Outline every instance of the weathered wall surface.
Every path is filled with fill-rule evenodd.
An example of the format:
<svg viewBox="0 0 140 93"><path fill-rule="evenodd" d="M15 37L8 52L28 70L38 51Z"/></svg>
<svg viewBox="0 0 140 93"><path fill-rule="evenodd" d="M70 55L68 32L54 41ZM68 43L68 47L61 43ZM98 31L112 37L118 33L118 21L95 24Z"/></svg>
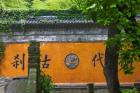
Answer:
<svg viewBox="0 0 140 93"><path fill-rule="evenodd" d="M9 38L6 34L0 33L0 37L3 41L7 43L6 46L5 57L1 63L0 68L0 76L2 76L16 78L28 77L28 46L29 46L28 42L32 40L35 40L40 42L41 48L40 46L41 54L41 69L47 74L51 75L54 82L57 83L79 83L100 82L105 82L103 71L100 62L104 62L105 44L104 42L107 38L107 29L103 27L97 25L93 23L78 23L74 24L68 23L62 24L25 24L25 28L21 30L18 25L15 26L13 30L13 36ZM135 63L136 68L134 73L131 75L125 75L120 70L119 75L121 82L132 82L136 81L140 79L139 69L140 63Z"/></svg>
<svg viewBox="0 0 140 93"><path fill-rule="evenodd" d="M99 41L103 41L107 39L107 28L103 27L93 23L80 23L72 24L74 23L53 24L49 23L51 24L31 24L25 25L25 27L24 29L18 28L21 26L19 25L14 26L14 28L12 32L12 37L5 35L7 34L1 33L0 34L0 39L1 39L5 42L27 42L33 40L44 42L88 42Z"/></svg>
<svg viewBox="0 0 140 93"><path fill-rule="evenodd" d="M102 73L102 68L98 60L99 58L98 53L104 54L104 52L105 48L104 43L100 42L95 42L97 43L50 43L42 44L41 49L41 54L47 54L49 59L52 59L49 62L50 65L48 69L43 69L43 71L47 74L51 75L52 76L54 81L58 83L73 83L80 82L78 83L95 82L104 81L103 72ZM67 67L65 59L67 58L65 57L72 53L76 55L79 59L79 62L76 68L71 69ZM92 62L93 58L97 55L97 59L95 59L96 63L96 67L94 67L94 62ZM103 57L104 55L103 54L101 59L103 63Z"/></svg>
<svg viewBox="0 0 140 93"><path fill-rule="evenodd" d="M105 46L104 42L98 42L90 43L92 42L86 43L71 43L61 42L57 43L53 42L54 43L48 42L50 43L44 42L42 42L41 45L40 50L41 48L41 69L47 74L51 75L54 82L57 83L78 83L97 82L105 82L105 81L102 68L100 62L98 53L104 54L105 50ZM20 44L15 43L12 44L7 44L6 47L5 58L2 63L1 67L1 71L0 75L2 76L18 78L25 77L29 76L28 75L28 54L27 50L28 44L26 43L18 43ZM119 73L119 77L122 82L132 82L136 81L140 79L139 69L140 63L136 63L135 66L136 66L135 73L134 73L131 75L124 75L123 72L120 71ZM72 69L68 68L66 64L65 63L66 56L70 54L71 53L75 54L77 55L79 59L79 63L76 68ZM16 63L18 63L17 70L15 67L12 63L16 61L15 58L18 53L19 55L18 57L20 61ZM49 66L48 68L43 67L44 62L45 64L45 55L47 55L47 59L49 59L49 61L46 61ZM24 70L22 69L23 65L22 63L23 59L22 60L23 54L24 52L25 56L24 62L25 62L24 66ZM103 63L104 59L104 55L101 55L101 60ZM94 68L94 57L96 63ZM96 59L95 57L96 55Z"/></svg>
<svg viewBox="0 0 140 93"><path fill-rule="evenodd" d="M28 73L28 44L25 43L23 44L24 43L18 44L15 43L15 44L10 43L12 44L8 43L10 44L6 44L5 55L5 56L1 63L0 68L0 74L1 76L12 77L20 77L18 78L23 77L27 77ZM23 58L23 56L25 53L25 58Z"/></svg>

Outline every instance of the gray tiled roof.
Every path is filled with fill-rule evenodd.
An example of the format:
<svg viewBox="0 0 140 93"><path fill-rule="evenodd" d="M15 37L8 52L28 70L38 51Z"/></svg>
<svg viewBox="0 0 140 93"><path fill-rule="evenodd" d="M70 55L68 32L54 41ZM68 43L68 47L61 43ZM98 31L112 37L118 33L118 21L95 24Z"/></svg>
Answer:
<svg viewBox="0 0 140 93"><path fill-rule="evenodd" d="M36 17L31 17L26 20L24 20L16 21L17 24L25 23L26 24L37 24L41 23L46 24L52 24L63 23L67 23L71 24L76 23L94 23L94 21L90 19L87 19L86 16L82 16L76 17L72 16L74 17L60 16L61 17L57 16L40 16ZM140 15L139 13L136 17L136 20L140 20Z"/></svg>
<svg viewBox="0 0 140 93"><path fill-rule="evenodd" d="M48 24L63 23L95 23L93 21L88 19L84 16L74 17L68 17L68 18L65 16L57 17L59 16L40 16L36 17L35 18L33 17L26 19L28 20L24 20L16 21L17 24L23 23L28 24L37 24L41 23Z"/></svg>

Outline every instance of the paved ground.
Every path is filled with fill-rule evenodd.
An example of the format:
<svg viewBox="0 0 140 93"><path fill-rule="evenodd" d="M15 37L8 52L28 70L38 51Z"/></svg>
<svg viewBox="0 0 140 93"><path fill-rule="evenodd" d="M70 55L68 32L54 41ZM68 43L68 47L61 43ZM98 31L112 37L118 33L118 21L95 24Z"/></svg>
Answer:
<svg viewBox="0 0 140 93"><path fill-rule="evenodd" d="M108 91L104 89L100 90L95 91L95 93L108 93Z"/></svg>
<svg viewBox="0 0 140 93"><path fill-rule="evenodd" d="M15 80L11 82L10 82L7 88L6 93L26 93L26 86L27 80Z"/></svg>
<svg viewBox="0 0 140 93"><path fill-rule="evenodd" d="M5 93L6 90L6 86L8 85L9 80L5 78L1 77L0 78L0 93Z"/></svg>
<svg viewBox="0 0 140 93"><path fill-rule="evenodd" d="M5 92L5 88L4 84L6 84L6 81L2 78L0 78L0 93L27 93L26 91L27 87L27 80L18 80L10 81L10 84L8 81L8 86L6 88L6 92ZM88 93L88 90L86 89L60 89L57 91L51 93ZM99 90L95 90L95 93L108 93L106 89L97 89Z"/></svg>
<svg viewBox="0 0 140 93"><path fill-rule="evenodd" d="M26 91L25 88L25 86L23 85L22 86L18 84L17 84L14 82L10 84L7 89L6 93L27 93L24 91ZM56 91L51 93L88 93L88 91L86 90L63 90L61 91ZM107 90L103 89L99 89L101 90L96 90L95 93L108 93ZM4 91L4 87L1 86L0 89L0 93L5 93ZM20 82L20 84L24 84L22 83L24 82Z"/></svg>
<svg viewBox="0 0 140 93"><path fill-rule="evenodd" d="M4 86L0 86L0 93L4 93Z"/></svg>
<svg viewBox="0 0 140 93"><path fill-rule="evenodd" d="M52 93L88 93L88 91L86 90L66 90L64 91L56 91ZM94 93L107 93L109 92L105 89L102 89L94 91Z"/></svg>
<svg viewBox="0 0 140 93"><path fill-rule="evenodd" d="M74 91L76 90L70 90L66 91L56 91L52 93L88 93L88 91L84 90L86 91L82 90L84 91L78 90ZM12 89L8 89L8 91L6 93L26 93L24 91L26 90L23 90L24 88L22 89L23 91L22 92L19 90ZM99 89L101 90L96 90L95 93L108 93L107 90ZM5 93L4 91L4 88L2 87L0 87L0 93Z"/></svg>

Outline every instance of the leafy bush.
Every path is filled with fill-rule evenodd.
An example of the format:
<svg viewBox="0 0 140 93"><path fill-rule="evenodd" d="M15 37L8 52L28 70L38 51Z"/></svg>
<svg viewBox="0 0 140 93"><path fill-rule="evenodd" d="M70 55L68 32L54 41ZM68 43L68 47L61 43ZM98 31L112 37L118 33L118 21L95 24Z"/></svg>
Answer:
<svg viewBox="0 0 140 93"><path fill-rule="evenodd" d="M63 18L63 16L67 17L71 16L74 17L72 16L76 17L80 17L85 15L81 12L83 11L77 10L52 10L54 11L48 10L36 10L32 9L30 10L2 10L4 11L1 10L0 12L4 12L3 16L0 16L1 19L5 19L4 18L6 19L10 17L10 19L16 20L27 19L31 19L31 17L42 16L62 16Z"/></svg>
<svg viewBox="0 0 140 93"><path fill-rule="evenodd" d="M135 89L124 89L123 88L122 93L140 93L136 90L138 89L133 88Z"/></svg>
<svg viewBox="0 0 140 93"><path fill-rule="evenodd" d="M54 87L55 87L53 84L51 77L48 75L46 75L42 72L41 72L39 80L41 81L39 81L40 83L40 93L51 93L49 92L54 91Z"/></svg>
<svg viewBox="0 0 140 93"><path fill-rule="evenodd" d="M3 41L0 41L0 62L4 57L5 45Z"/></svg>

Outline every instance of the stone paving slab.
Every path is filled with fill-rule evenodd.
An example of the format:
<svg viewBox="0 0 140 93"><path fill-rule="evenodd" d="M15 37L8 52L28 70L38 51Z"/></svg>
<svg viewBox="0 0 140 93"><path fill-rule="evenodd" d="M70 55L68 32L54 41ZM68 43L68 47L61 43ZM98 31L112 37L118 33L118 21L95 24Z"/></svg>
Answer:
<svg viewBox="0 0 140 93"><path fill-rule="evenodd" d="M0 78L0 93L5 93L6 89L6 87L8 84L9 80L7 78L1 77Z"/></svg>
<svg viewBox="0 0 140 93"><path fill-rule="evenodd" d="M5 87L4 86L0 86L0 93L5 93Z"/></svg>
<svg viewBox="0 0 140 93"><path fill-rule="evenodd" d="M15 80L10 81L10 84L9 82L6 90L6 92L5 91L5 86L3 85L1 85L5 83L3 79L0 78L1 82L0 80L1 83L0 89L0 93L22 93L26 93L27 91L27 79ZM75 89L65 88L60 89L62 88L58 89L57 91L57 89L51 93L89 93L88 90L89 89L84 88L80 88L82 89L78 88ZM95 93L108 93L107 89L97 89L96 88Z"/></svg>
<svg viewBox="0 0 140 93"><path fill-rule="evenodd" d="M101 89L96 91L94 92L96 93L109 93L107 89Z"/></svg>
<svg viewBox="0 0 140 93"><path fill-rule="evenodd" d="M68 90L64 91L57 91L51 93L90 93L86 90ZM107 89L100 89L95 91L93 92L95 93L108 93Z"/></svg>
<svg viewBox="0 0 140 93"><path fill-rule="evenodd" d="M26 88L27 80L14 80L11 82L10 83L7 87L6 93L26 93Z"/></svg>

